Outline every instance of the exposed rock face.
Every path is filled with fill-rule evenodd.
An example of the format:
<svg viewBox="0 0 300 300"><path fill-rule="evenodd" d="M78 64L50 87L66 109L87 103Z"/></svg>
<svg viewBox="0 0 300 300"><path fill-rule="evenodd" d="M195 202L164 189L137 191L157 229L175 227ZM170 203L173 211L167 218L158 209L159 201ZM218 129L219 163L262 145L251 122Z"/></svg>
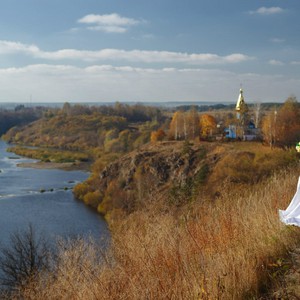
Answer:
<svg viewBox="0 0 300 300"><path fill-rule="evenodd" d="M132 189L134 181L135 181L137 176L144 178L152 178L151 182L157 187L165 185L169 183L177 184L181 184L185 183L187 179L197 174L203 163L199 154L199 151L203 151L203 149L189 147L188 153L184 153L184 146L183 142L163 142L159 144L147 146L140 150L134 151L106 167L100 174L101 184L102 188L106 188L111 180L121 180L125 181L123 187L126 191Z"/></svg>
<svg viewBox="0 0 300 300"><path fill-rule="evenodd" d="M163 142L145 146L139 150L134 151L124 156L117 161L109 165L99 174L100 180L99 189L103 197L97 210L105 214L109 211L116 208L121 208L130 211L135 209L136 205L143 205L143 203L156 197L157 193L165 191L169 192L173 189L179 190L185 187L187 183L191 184L191 180L201 178L205 178L209 171L208 162L211 155L206 155L208 146L204 147L203 145L192 146L184 142ZM205 165L205 175L202 171Z"/></svg>
<svg viewBox="0 0 300 300"><path fill-rule="evenodd" d="M272 156L269 148L265 148L259 144L243 143L212 143L195 141L193 146L180 140L147 145L122 157L113 163L109 164L98 176L94 176L90 182L81 186L83 193L82 199L85 203L94 207L101 213L106 214L113 211L117 213L134 212L148 204L166 203L180 207L190 201L215 200L233 189L241 191L249 185L255 184L270 174L277 168L282 168L294 162L293 157L283 151L278 152L278 159ZM78 195L80 196L80 189Z"/></svg>

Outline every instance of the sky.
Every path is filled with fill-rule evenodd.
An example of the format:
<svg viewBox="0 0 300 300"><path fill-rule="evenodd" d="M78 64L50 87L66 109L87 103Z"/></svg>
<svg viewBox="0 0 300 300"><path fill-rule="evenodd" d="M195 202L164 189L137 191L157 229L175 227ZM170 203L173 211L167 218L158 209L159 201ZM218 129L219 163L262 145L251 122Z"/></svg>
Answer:
<svg viewBox="0 0 300 300"><path fill-rule="evenodd" d="M132 101L136 102L197 101L226 103L237 101L240 87L243 88L246 102L283 102L292 95L300 99L300 0L294 0L140 0L1 0L0 19L0 102L99 102Z"/></svg>

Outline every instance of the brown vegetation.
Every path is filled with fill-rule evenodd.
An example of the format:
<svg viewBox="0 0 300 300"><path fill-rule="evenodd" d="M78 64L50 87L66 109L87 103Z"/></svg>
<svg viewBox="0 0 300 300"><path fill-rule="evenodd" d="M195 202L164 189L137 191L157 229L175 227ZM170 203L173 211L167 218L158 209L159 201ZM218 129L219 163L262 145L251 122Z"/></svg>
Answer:
<svg viewBox="0 0 300 300"><path fill-rule="evenodd" d="M104 254L99 262L99 247L81 241L60 245L58 259L53 260L51 271L40 272L29 284L21 288L15 297L27 299L236 299L254 298L262 295L268 298L271 285L280 284L277 262L287 255L289 249L299 245L300 229L280 224L277 211L287 206L294 192L299 172L299 158L294 150L272 149L257 143L210 143L197 141L200 134L205 140L212 134L217 119L207 114L200 116L194 109L189 112L176 111L170 124L169 138L182 141L160 141L167 126L156 121L131 124L135 116L128 107L116 104L113 117L109 112L85 110L81 107L66 105L57 115L49 114L23 131L14 129L6 135L14 141L73 149L87 150L95 157L99 157L95 164L90 178L74 188L74 195L106 216L112 230L112 244L108 252ZM298 135L298 120L290 108L300 106L289 103L280 110L281 129L276 127L275 135L269 139L283 146L290 145ZM150 133L154 143L140 147L150 140ZM288 132L288 140L279 140ZM120 155L133 149L137 149L127 155ZM289 166L289 171L278 171ZM36 136L32 136L36 130L40 130Z"/></svg>
<svg viewBox="0 0 300 300"><path fill-rule="evenodd" d="M234 191L222 196L215 201L208 201L204 198L199 198L192 204L176 209L171 209L163 199L156 199L155 204L149 204L121 221L114 227L110 252L104 255L101 264L97 258L97 248L81 243L64 245L60 251L55 273L40 273L39 279L34 281L20 292L23 299L201 299L238 299L257 298L263 294L269 299L273 295L266 294L271 283L280 283L279 276L276 272L276 262L287 254L287 250L299 244L300 233L298 228L285 226L279 222L278 209L287 206L294 192L300 169L296 169L278 173L269 180L242 191Z"/></svg>
<svg viewBox="0 0 300 300"><path fill-rule="evenodd" d="M76 151L66 151L54 149L44 148L35 148L35 149L24 147L11 147L7 149L8 152L12 152L18 155L41 160L42 162L69 163L81 162L85 162L89 160L89 156L85 153L80 152Z"/></svg>
<svg viewBox="0 0 300 300"><path fill-rule="evenodd" d="M138 105L131 106L118 103L114 106L109 106L91 107L79 105L72 105L65 103L62 109L49 109L44 111L43 117L29 125L16 127L11 128L3 137L7 142L23 146L35 146L30 148L26 147L15 147L10 150L20 155L37 159L47 162L60 162L95 161L95 168L97 168L105 162L111 162L122 153L126 153L141 146L150 141L151 132L158 129L163 123L165 119L159 110L155 108ZM158 141L162 138L163 131L158 131Z"/></svg>
<svg viewBox="0 0 300 300"><path fill-rule="evenodd" d="M289 146L295 146L300 139L300 105L297 101L295 97L289 97L285 102L283 106L277 111L276 109L267 114L263 120L262 126L262 130L264 137L265 142L269 144L271 147L276 146L282 146L280 147Z"/></svg>
<svg viewBox="0 0 300 300"><path fill-rule="evenodd" d="M161 128L156 131L151 132L151 142L156 143L154 142L161 141L165 138L166 135L164 131Z"/></svg>
<svg viewBox="0 0 300 300"><path fill-rule="evenodd" d="M133 212L148 203L155 202L156 195L167 197L166 201L172 206L180 206L193 201L200 193L213 200L232 189L246 189L251 185L259 182L277 170L296 163L298 158L295 150L287 151L280 149L273 149L256 142L224 143L212 143L180 141L170 141L146 145L137 150L130 153L101 168L95 168L90 178L85 182L78 185L74 188L74 196L95 208L109 219L115 220L122 210L126 215ZM93 197L93 201L84 200L87 193L89 198Z"/></svg>

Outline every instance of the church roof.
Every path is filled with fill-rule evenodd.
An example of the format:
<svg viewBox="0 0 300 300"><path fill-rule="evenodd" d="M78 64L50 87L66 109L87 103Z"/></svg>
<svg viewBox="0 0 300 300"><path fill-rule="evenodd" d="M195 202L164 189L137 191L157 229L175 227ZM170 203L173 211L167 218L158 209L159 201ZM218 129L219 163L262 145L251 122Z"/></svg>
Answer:
<svg viewBox="0 0 300 300"><path fill-rule="evenodd" d="M236 108L237 111L240 111L242 107L243 106L245 105L245 101L243 95L243 91L244 90L240 89L240 93L237 101Z"/></svg>

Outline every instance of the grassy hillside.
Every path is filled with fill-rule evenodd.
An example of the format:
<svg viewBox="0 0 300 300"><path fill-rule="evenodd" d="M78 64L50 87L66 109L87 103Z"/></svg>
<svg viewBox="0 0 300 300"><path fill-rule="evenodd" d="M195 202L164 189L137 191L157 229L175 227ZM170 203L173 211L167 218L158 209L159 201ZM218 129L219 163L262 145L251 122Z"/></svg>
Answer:
<svg viewBox="0 0 300 300"><path fill-rule="evenodd" d="M96 109L78 106L70 107L68 113L63 110L57 110L45 113L43 117L36 121L28 125L14 127L4 134L3 138L10 143L16 144L20 147L11 148L12 151L25 156L40 159L44 161L51 161L60 162L82 160L95 160L100 157L105 161L111 161L121 153L126 153L150 141L150 136L152 131L157 129L162 121L154 116L155 120L151 121L151 109L147 120L147 114L140 115L132 109L132 115L127 111L123 112L124 116L120 116L122 105L118 111L111 108L106 112L102 106ZM128 123L132 119L135 123ZM140 119L146 121L139 122ZM114 157L110 154L116 154ZM36 149L38 147L43 149Z"/></svg>
<svg viewBox="0 0 300 300"><path fill-rule="evenodd" d="M34 146L44 147L59 148L70 150L86 150L86 149L98 146L101 142L101 132L115 129L117 132L125 129L127 125L126 119L119 117L110 117L104 116L99 113L96 113L91 115L86 115L86 114L70 116L62 114L58 114L50 118L43 118L27 126L20 128L13 128L4 135L4 138L9 142Z"/></svg>
<svg viewBox="0 0 300 300"><path fill-rule="evenodd" d="M95 208L113 222L124 214L129 214L150 203L155 202L157 197L162 198L171 207L180 207L188 203L193 203L202 196L213 201L233 190L240 191L260 182L282 168L296 164L299 159L295 150L288 151L281 149L272 149L259 143L242 142L238 143L217 143L169 141L146 145L124 156L112 163L98 168L94 164L94 171L88 180L76 186L74 190L75 196L89 205Z"/></svg>
<svg viewBox="0 0 300 300"><path fill-rule="evenodd" d="M282 225L278 217L278 209L286 208L294 193L300 171L299 166L292 169L278 172L268 179L264 179L260 183L251 185L246 189L233 190L223 194L214 201L199 195L193 203L189 203L178 209L172 208L161 198L156 198L129 216L120 219L112 234L112 242L110 250L106 254L99 252L97 246L79 241L61 245L59 255L50 271L42 272L23 289L16 294L24 299L201 299L257 299L262 296L268 299L274 297L267 292L275 285L280 283L281 263L292 248L299 245L300 237L300 228Z"/></svg>

